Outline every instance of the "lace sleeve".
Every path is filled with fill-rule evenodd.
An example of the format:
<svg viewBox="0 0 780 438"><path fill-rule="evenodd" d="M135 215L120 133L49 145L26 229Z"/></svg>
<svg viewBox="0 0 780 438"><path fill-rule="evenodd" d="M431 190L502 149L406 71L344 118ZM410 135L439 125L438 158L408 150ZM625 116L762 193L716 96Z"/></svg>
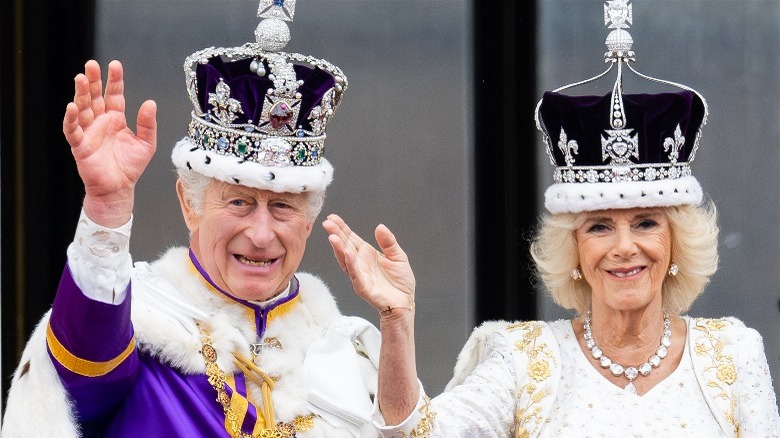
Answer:
<svg viewBox="0 0 780 438"><path fill-rule="evenodd" d="M75 283L88 298L108 304L117 304L122 302L126 295L126 290L130 280L130 269L132 265L132 261L129 251L129 243L132 218L124 225L115 229L105 228L91 221L82 210L78 223L74 239L67 251L69 267Z"/></svg>

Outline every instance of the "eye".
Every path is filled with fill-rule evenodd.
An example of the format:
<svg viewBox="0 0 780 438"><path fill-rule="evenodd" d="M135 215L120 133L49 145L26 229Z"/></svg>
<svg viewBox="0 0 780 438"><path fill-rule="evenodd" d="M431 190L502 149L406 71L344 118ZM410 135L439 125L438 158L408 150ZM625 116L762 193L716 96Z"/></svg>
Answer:
<svg viewBox="0 0 780 438"><path fill-rule="evenodd" d="M601 223L596 223L591 225L587 228L587 232L590 233L601 233L606 231L610 228L605 224Z"/></svg>
<svg viewBox="0 0 780 438"><path fill-rule="evenodd" d="M230 199L229 204L232 206L241 207L245 206L249 204L247 200L240 198L236 198L231 200Z"/></svg>
<svg viewBox="0 0 780 438"><path fill-rule="evenodd" d="M286 202L282 201L276 201L270 204L273 208L282 209L291 209L294 207L293 206Z"/></svg>
<svg viewBox="0 0 780 438"><path fill-rule="evenodd" d="M655 221L650 219L645 219L640 221L637 225L638 228L643 229L650 229L654 228L659 224Z"/></svg>

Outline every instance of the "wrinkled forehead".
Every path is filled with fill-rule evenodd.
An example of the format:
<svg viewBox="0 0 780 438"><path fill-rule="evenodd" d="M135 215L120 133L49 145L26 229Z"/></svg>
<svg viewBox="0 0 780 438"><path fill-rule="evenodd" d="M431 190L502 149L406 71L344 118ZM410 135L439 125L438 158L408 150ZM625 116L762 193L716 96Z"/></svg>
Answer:
<svg viewBox="0 0 780 438"><path fill-rule="evenodd" d="M305 203L310 193L306 192L301 193L283 192L279 192L236 184L227 183L216 179L212 179L207 190L207 196L214 196L220 199L235 197L249 197L255 199L269 199L284 200L288 202L298 202Z"/></svg>

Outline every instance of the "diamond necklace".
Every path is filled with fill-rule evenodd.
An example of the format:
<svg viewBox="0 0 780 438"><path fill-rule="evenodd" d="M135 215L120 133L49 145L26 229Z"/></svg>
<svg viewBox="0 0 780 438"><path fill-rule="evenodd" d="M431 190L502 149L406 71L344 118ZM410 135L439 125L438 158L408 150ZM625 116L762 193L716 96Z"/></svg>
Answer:
<svg viewBox="0 0 780 438"><path fill-rule="evenodd" d="M593 338L591 327L591 312L589 311L585 314L584 329L585 331L584 336L587 348L589 349L592 357L599 362L604 369L608 368L614 376L624 375L630 382L623 388L635 395L637 392L633 382L639 375L648 376L653 368L659 367L662 359L667 357L668 349L671 345L671 322L666 313L664 313L664 317L663 334L660 341L660 344L655 353L645 362L637 367L626 367L614 362L602 352Z"/></svg>

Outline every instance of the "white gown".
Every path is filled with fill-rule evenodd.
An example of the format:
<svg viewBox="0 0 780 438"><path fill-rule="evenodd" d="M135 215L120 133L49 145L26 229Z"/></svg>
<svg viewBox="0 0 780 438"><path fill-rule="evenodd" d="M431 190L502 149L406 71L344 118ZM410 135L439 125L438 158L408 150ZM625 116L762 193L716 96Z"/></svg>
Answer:
<svg viewBox="0 0 780 438"><path fill-rule="evenodd" d="M684 354L676 370L643 396L634 395L608 381L592 366L578 344L570 321L518 323L490 323L475 330L459 357L454 377L445 392L427 403L422 390L418 406L404 422L395 427L385 426L376 404L373 419L380 437L640 437L780 437L780 419L762 342L759 334L733 318L709 320L686 317L688 330ZM529 331L519 335L512 331L519 326Z"/></svg>

